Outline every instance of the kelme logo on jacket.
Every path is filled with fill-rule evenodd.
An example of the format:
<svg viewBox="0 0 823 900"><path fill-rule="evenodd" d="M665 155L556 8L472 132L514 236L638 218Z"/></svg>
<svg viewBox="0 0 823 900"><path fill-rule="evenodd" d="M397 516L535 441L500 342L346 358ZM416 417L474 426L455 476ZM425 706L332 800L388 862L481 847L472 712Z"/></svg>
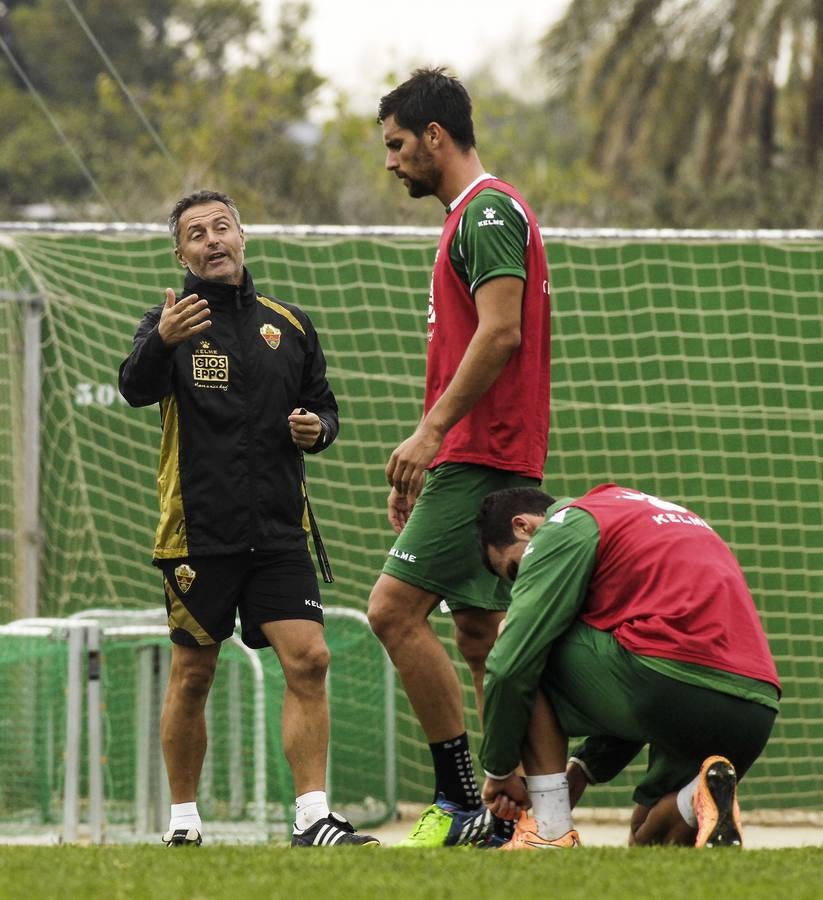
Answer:
<svg viewBox="0 0 823 900"><path fill-rule="evenodd" d="M272 349L276 350L279 346L281 338L281 330L268 323L266 323L260 326L260 332L267 345Z"/></svg>
<svg viewBox="0 0 823 900"><path fill-rule="evenodd" d="M227 390L229 381L229 363L228 356L212 349L210 341L202 340L197 350L192 353L193 377L195 386Z"/></svg>
<svg viewBox="0 0 823 900"><path fill-rule="evenodd" d="M179 587L184 594L187 593L196 577L196 571L187 564L181 564L174 569L174 573Z"/></svg>

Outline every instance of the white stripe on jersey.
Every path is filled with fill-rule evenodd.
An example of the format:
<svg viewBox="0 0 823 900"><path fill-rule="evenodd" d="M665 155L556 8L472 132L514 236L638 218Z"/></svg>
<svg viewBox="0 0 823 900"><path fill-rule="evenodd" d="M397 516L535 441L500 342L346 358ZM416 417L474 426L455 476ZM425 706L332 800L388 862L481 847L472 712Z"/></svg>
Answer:
<svg viewBox="0 0 823 900"><path fill-rule="evenodd" d="M514 209L521 215L525 222L527 227L527 248L529 244L531 232L529 226L528 217L524 209L517 200L509 195L509 198Z"/></svg>

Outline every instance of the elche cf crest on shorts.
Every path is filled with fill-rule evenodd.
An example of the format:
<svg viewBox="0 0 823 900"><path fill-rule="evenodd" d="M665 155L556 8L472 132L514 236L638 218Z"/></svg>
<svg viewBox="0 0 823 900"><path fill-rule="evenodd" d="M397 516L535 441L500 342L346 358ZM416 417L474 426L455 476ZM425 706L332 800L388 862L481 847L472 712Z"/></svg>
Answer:
<svg viewBox="0 0 823 900"><path fill-rule="evenodd" d="M184 594L187 593L196 577L196 571L187 564L181 564L174 569L174 573L179 587Z"/></svg>
<svg viewBox="0 0 823 900"><path fill-rule="evenodd" d="M279 346L281 338L281 331L277 328L269 323L264 323L260 328L261 335L267 344L272 349L277 349Z"/></svg>

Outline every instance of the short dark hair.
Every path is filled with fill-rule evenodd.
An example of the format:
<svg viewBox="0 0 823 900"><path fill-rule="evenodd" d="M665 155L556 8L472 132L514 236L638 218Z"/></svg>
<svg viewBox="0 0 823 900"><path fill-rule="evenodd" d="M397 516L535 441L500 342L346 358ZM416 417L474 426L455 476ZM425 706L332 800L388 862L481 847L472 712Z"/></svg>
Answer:
<svg viewBox="0 0 823 900"><path fill-rule="evenodd" d="M212 202L219 202L224 204L230 211L237 225L241 227L240 216L236 203L226 194L210 190L199 190L188 195L177 201L168 219L168 224L175 248L179 247L179 225L182 214L191 207Z"/></svg>
<svg viewBox="0 0 823 900"><path fill-rule="evenodd" d="M447 75L444 67L431 68L421 68L414 71L409 79L381 98L378 109L378 122L383 122L392 115L400 127L411 130L418 138L430 122L435 121L441 125L461 149L468 150L476 145L472 116L472 102L467 90L457 78Z"/></svg>
<svg viewBox="0 0 823 900"><path fill-rule="evenodd" d="M488 547L500 548L514 544L516 540L512 526L512 520L516 515L526 514L543 515L549 506L557 501L552 497L538 488L505 488L489 494L483 500L476 517L477 535L484 565L490 571L494 572L488 556Z"/></svg>

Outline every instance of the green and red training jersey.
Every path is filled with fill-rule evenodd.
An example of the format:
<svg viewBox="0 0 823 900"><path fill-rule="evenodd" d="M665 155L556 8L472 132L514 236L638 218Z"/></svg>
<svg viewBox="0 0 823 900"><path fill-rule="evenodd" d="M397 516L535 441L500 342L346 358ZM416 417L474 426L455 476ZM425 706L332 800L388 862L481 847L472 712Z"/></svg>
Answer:
<svg viewBox="0 0 823 900"><path fill-rule="evenodd" d="M570 505L588 512L597 522L600 538L594 569L580 619L596 629L612 632L619 643L632 653L707 666L779 686L779 679L758 614L742 572L731 550L704 519L676 504L630 489L605 483Z"/></svg>
<svg viewBox="0 0 823 900"><path fill-rule="evenodd" d="M431 467L444 462L462 462L488 466L542 479L548 440L550 359L549 271L538 223L526 203L512 186L485 174L468 187L448 209L435 260L429 302L425 412L429 411L452 380L479 322L473 295L481 285L496 277L513 276L525 281L521 312L521 343L497 379L477 405L449 430Z"/></svg>
<svg viewBox="0 0 823 900"><path fill-rule="evenodd" d="M481 763L488 773L507 774L517 764L536 695L553 645L578 618L599 630L612 632L619 643L649 667L676 680L739 697L775 708L780 686L774 662L743 574L727 545L702 518L684 508L632 489L609 484L597 487L578 500L567 499L552 506L524 552L513 588L505 627L487 659L484 698L484 736L480 751Z"/></svg>

